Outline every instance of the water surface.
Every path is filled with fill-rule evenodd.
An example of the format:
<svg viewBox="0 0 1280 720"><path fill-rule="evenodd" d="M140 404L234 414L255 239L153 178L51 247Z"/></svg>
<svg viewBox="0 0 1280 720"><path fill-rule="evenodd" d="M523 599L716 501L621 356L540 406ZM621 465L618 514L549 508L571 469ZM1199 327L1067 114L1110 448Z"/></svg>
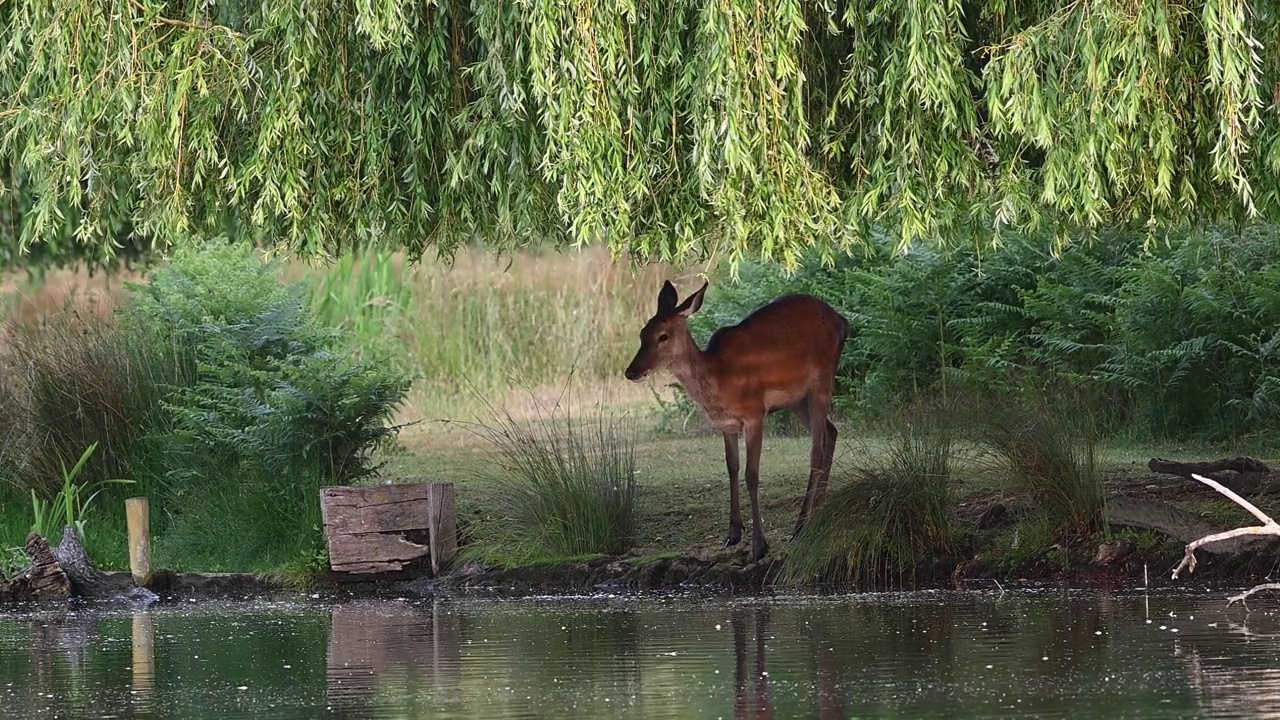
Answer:
<svg viewBox="0 0 1280 720"><path fill-rule="evenodd" d="M1223 594L1122 596L1054 591L1033 593L919 593L788 599L588 598L423 601L186 603L143 610L30 611L0 615L0 708L11 718L313 718L770 718L1280 718L1280 620L1260 598L1249 610L1224 607Z"/></svg>

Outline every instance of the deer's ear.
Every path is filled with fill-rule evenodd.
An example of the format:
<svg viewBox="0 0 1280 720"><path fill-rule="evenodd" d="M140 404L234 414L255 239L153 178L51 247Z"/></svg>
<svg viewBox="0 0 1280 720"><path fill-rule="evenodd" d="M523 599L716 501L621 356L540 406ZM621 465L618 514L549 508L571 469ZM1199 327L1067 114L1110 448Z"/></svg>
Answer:
<svg viewBox="0 0 1280 720"><path fill-rule="evenodd" d="M675 310L678 299L678 294L676 289L669 281L665 281L663 286L658 295L658 300L657 311L658 315L664 315L671 314Z"/></svg>
<svg viewBox="0 0 1280 720"><path fill-rule="evenodd" d="M704 295L709 283L705 282L699 290L692 294L676 309L676 313L681 315L687 318L699 310L703 303Z"/></svg>

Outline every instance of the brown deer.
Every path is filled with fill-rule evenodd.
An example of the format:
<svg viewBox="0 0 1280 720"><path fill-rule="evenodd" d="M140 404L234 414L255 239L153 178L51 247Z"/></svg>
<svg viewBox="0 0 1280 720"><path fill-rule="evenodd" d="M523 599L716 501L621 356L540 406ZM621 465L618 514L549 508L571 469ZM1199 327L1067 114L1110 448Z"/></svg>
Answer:
<svg viewBox="0 0 1280 720"><path fill-rule="evenodd" d="M624 374L629 380L639 381L661 368L669 368L694 402L704 410L713 426L722 432L730 487L730 530L724 546L735 546L741 541L742 527L739 493L739 436L745 434L747 458L746 481L752 512L752 560L760 560L767 552L758 501L759 471L765 415L789 407L812 434L809 483L795 529L798 534L825 497L838 432L828 418L837 367L849 329L849 322L824 301L809 295L790 295L777 298L734 325L720 328L710 338L705 349L698 349L687 326L687 319L702 306L707 283L679 304L676 288L668 280L659 293L657 312L640 331L640 348Z"/></svg>

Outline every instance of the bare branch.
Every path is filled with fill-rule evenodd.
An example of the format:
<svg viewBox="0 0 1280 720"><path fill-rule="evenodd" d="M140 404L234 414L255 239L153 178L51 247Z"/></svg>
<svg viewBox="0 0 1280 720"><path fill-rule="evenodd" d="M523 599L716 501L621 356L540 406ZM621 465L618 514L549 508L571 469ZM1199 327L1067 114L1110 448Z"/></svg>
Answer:
<svg viewBox="0 0 1280 720"><path fill-rule="evenodd" d="M1193 478L1209 486L1228 497L1228 498L1248 511L1266 525L1277 526L1277 530L1280 530L1280 526L1265 513L1233 491L1214 480L1208 478L1198 474L1192 474Z"/></svg>
<svg viewBox="0 0 1280 720"><path fill-rule="evenodd" d="M1242 602L1247 598L1256 593L1265 591L1280 590L1280 583L1264 583L1256 586L1244 592L1228 598L1228 606L1238 602Z"/></svg>
<svg viewBox="0 0 1280 720"><path fill-rule="evenodd" d="M1258 526L1239 528L1202 537L1186 545L1184 558L1173 571L1172 578L1176 580L1184 568L1190 573L1194 572L1196 564L1195 550L1205 545L1243 536L1256 535L1280 536L1280 525L1255 506L1234 492L1215 481L1198 474L1192 474L1193 478L1211 487L1245 509L1264 523Z"/></svg>

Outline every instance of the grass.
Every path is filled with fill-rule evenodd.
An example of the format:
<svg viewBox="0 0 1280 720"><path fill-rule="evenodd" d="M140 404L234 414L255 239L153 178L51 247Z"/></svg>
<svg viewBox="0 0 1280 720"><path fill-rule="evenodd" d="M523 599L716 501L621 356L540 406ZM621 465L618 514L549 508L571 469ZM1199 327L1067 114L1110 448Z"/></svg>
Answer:
<svg viewBox="0 0 1280 720"><path fill-rule="evenodd" d="M458 419L459 411L484 412L475 391L500 406L520 402L524 388L560 388L568 377L597 379L618 376L635 351L639 329L647 319L662 280L674 274L669 267L654 264L633 275L625 263L614 262L603 249L562 252L525 252L505 259L463 248L450 267L429 258L416 265L405 264L399 255L369 249L326 266L289 262L284 275L309 278L322 317L352 329L371 347L394 347L406 368L418 377L405 413L415 418Z"/></svg>
<svg viewBox="0 0 1280 720"><path fill-rule="evenodd" d="M949 433L944 429L904 424L899 434L891 438L883 452L868 455L859 462L848 479L838 483L789 550L784 576L791 582L831 580L885 584L912 570L920 559L948 550L953 536L950 519L956 450Z"/></svg>
<svg viewBox="0 0 1280 720"><path fill-rule="evenodd" d="M508 410L492 409L489 421L467 426L488 443L493 453L479 471L479 482L488 488L482 500L494 515L483 529L484 544L493 552L522 559L544 556L620 555L630 549L635 539L637 490L634 448L634 430L625 414L612 413L600 406L584 415L575 412L570 402L542 407L532 420L519 420Z"/></svg>
<svg viewBox="0 0 1280 720"><path fill-rule="evenodd" d="M978 423L978 437L991 452L1011 488L1030 501L1036 509L1055 524L1057 532L1087 535L1104 527L1105 492L1094 441L1071 431L1061 419L1050 412L1031 409L1001 407L985 413L985 419Z"/></svg>

